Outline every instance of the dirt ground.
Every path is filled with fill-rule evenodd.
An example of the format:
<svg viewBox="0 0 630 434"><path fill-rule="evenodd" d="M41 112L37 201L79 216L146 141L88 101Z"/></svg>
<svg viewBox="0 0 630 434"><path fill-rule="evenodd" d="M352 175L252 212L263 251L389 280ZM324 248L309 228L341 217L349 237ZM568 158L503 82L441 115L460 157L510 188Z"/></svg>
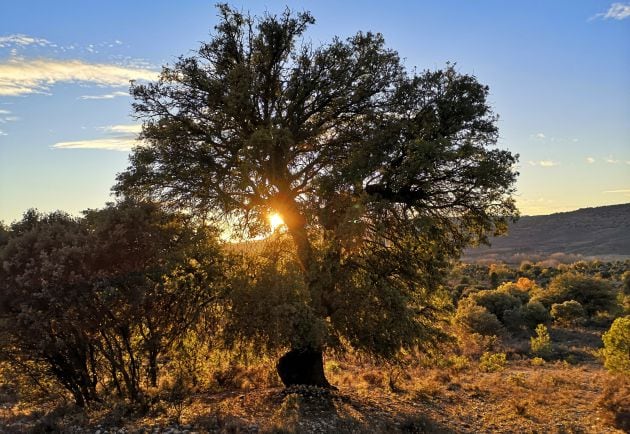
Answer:
<svg viewBox="0 0 630 434"><path fill-rule="evenodd" d="M175 403L155 407L140 417L127 407L83 412L68 407L40 406L36 409L4 403L0 410L0 433L32 432L153 433L185 434L210 432L233 433L545 433L621 433L630 431L630 383L627 378L610 376L598 363L585 363L575 366L562 362L550 362L534 367L530 360L509 361L507 368L499 372L482 372L473 366L459 372L446 369L419 369L403 373L392 391L386 374L381 371L349 366L337 367L331 376L340 386L338 392L302 386L285 389L278 387L195 394Z"/></svg>

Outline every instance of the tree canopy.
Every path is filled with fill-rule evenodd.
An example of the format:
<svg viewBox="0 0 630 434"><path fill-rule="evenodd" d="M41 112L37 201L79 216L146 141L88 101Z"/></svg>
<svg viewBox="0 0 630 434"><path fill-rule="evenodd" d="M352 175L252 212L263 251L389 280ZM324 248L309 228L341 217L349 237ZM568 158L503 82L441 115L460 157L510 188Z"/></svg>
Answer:
<svg viewBox="0 0 630 434"><path fill-rule="evenodd" d="M307 347L320 348L333 336L342 337L355 346L385 357L435 334L434 313L440 303L435 297L445 265L467 245L486 241L487 235L503 231L508 220L517 214L513 199L516 156L497 148L497 118L487 101L489 88L451 65L440 71L408 72L395 51L386 47L382 34L367 32L314 47L304 35L315 20L308 12L253 17L220 4L220 20L209 42L203 43L194 56L180 58L174 65L164 67L158 82L131 85L135 114L143 121L142 144L133 151L129 168L119 175L115 191L123 195L153 199L170 206L238 225L251 237L268 231L267 216L276 211L284 218L304 280L304 307L329 330L319 342L307 342Z"/></svg>

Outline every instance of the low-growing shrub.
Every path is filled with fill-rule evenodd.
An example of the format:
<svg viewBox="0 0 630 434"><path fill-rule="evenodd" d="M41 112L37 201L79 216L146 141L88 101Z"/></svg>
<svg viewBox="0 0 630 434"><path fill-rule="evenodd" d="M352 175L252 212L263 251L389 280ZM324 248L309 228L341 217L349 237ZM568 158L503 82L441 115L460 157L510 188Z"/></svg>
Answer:
<svg viewBox="0 0 630 434"><path fill-rule="evenodd" d="M530 362L533 366L542 366L545 364L545 360L543 358L539 357L535 357L531 359Z"/></svg>
<svg viewBox="0 0 630 434"><path fill-rule="evenodd" d="M536 336L530 339L531 352L535 355L544 359L550 358L553 352L551 340L547 327L543 324L539 324L536 328Z"/></svg>
<svg viewBox="0 0 630 434"><path fill-rule="evenodd" d="M554 304L557 304L572 300L578 301L582 306L589 317L595 315L598 311L607 312L616 307L616 295L609 281L603 279L581 275L573 272L568 272L556 276L550 283L546 290L536 290L533 298L549 308Z"/></svg>
<svg viewBox="0 0 630 434"><path fill-rule="evenodd" d="M485 336L498 335L504 330L501 323L495 315L491 313L484 307L476 304L472 299L468 298L460 302L454 320L456 324L469 333L477 333Z"/></svg>
<svg viewBox="0 0 630 434"><path fill-rule="evenodd" d="M487 311L496 316L499 321L504 322L504 316L506 311L519 309L522 305L521 300L507 292L500 290L489 290L485 291L481 291L471 296L471 299L478 305L482 306L487 309Z"/></svg>
<svg viewBox="0 0 630 434"><path fill-rule="evenodd" d="M449 368L455 371L462 371L467 369L470 365L470 361L468 357L461 355L452 355L447 359L447 363Z"/></svg>
<svg viewBox="0 0 630 434"><path fill-rule="evenodd" d="M561 324L572 325L578 325L583 323L586 318L586 313L582 305L577 300L570 300L562 303L556 303L551 306L551 315L555 321Z"/></svg>
<svg viewBox="0 0 630 434"><path fill-rule="evenodd" d="M602 338L604 345L602 352L604 359L605 366L608 370L625 374L630 375L630 316L618 318L613 322L609 330L603 334Z"/></svg>
<svg viewBox="0 0 630 434"><path fill-rule="evenodd" d="M506 353L494 353L486 352L480 357L479 367L482 371L487 372L493 372L502 371L506 366L507 362Z"/></svg>
<svg viewBox="0 0 630 434"><path fill-rule="evenodd" d="M544 324L548 323L551 319L549 312L542 303L535 301L531 301L524 305L521 309L521 315L523 323L529 330L533 330L539 324Z"/></svg>

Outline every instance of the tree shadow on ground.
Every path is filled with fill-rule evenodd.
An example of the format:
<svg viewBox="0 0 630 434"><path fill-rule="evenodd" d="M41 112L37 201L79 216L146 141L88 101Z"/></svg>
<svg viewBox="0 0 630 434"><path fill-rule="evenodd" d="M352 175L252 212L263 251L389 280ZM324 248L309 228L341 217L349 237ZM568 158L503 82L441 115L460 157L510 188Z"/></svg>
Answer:
<svg viewBox="0 0 630 434"><path fill-rule="evenodd" d="M247 432L268 433L448 433L455 432L424 415L412 412L391 402L382 402L381 400L358 397L332 390L303 386L293 386L286 389L269 389L261 391L253 391L216 401L209 405L206 412L198 414L189 421L192 425L208 432L243 433Z"/></svg>

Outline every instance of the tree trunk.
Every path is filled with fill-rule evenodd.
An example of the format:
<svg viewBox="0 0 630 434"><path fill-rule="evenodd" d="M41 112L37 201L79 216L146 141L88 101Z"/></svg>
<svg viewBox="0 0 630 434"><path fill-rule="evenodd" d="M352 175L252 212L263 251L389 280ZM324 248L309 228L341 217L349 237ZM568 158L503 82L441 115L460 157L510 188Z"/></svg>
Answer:
<svg viewBox="0 0 630 434"><path fill-rule="evenodd" d="M308 385L326 388L334 388L325 377L323 361L323 348L321 347L292 349L281 357L276 365L277 371L283 383L287 387L294 385ZM311 297L312 308L325 317L326 315L322 310L322 294L320 290L313 285L312 272L312 265L313 256L312 247L306 229L306 219L300 211L293 197L285 196L279 202L279 209L296 247L298 260L303 272Z"/></svg>
<svg viewBox="0 0 630 434"><path fill-rule="evenodd" d="M287 387L294 385L309 385L327 388L334 388L327 380L324 373L323 358L323 354L322 350L305 349L292 349L280 358L276 368L279 375L284 385Z"/></svg>
<svg viewBox="0 0 630 434"><path fill-rule="evenodd" d="M158 367L157 362L158 354L158 350L151 349L149 352L149 360L148 375L151 388L152 387L157 387Z"/></svg>

